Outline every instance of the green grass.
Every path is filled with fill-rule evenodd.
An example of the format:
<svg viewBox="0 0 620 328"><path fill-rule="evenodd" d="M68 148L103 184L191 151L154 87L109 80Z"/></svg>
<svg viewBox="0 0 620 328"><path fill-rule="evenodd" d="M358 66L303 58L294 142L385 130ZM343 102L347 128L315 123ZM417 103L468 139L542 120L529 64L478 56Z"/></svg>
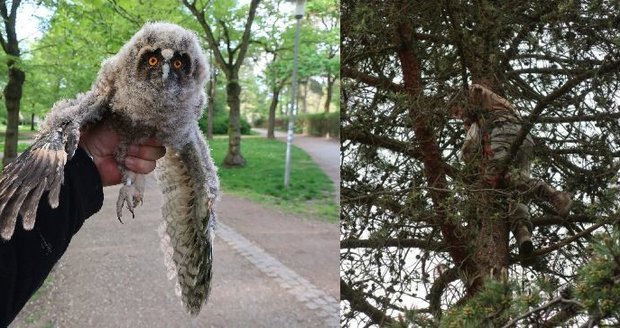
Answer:
<svg viewBox="0 0 620 328"><path fill-rule="evenodd" d="M30 129L30 125L19 125L18 128L18 139L21 140L25 140L34 139L38 131L31 131ZM2 124L0 124L0 135L2 135L2 139L4 139L4 135L6 130L6 125Z"/></svg>
<svg viewBox="0 0 620 328"><path fill-rule="evenodd" d="M247 136L242 139L241 146L241 152L247 162L246 166L242 168L224 168L222 163L227 151L228 137L217 137L209 142L212 149L214 160L219 169L219 173L223 191L229 193L246 197L259 202L279 208L289 213L300 214L306 217L323 219L333 223L338 222L339 214L339 208L335 201L333 183L311 158L306 152L293 146L292 161L291 182L289 188L284 188L284 161L286 144L275 140Z"/></svg>
<svg viewBox="0 0 620 328"><path fill-rule="evenodd" d="M20 125L18 129L18 154L24 151L30 146L30 142L23 142L20 140L27 140L29 141L35 138L37 131L31 131L29 125ZM6 126L1 124L0 125L0 153L4 153L4 147Z"/></svg>
<svg viewBox="0 0 620 328"><path fill-rule="evenodd" d="M54 281L53 274L50 274L45 280L41 287L35 292L28 302L31 303L35 302L44 294L48 291L51 285ZM38 323L45 313L46 315L46 310L38 308L31 308L35 309L24 318L25 324L32 325ZM50 322L48 322L44 327L48 327Z"/></svg>
<svg viewBox="0 0 620 328"><path fill-rule="evenodd" d="M30 143L24 142L18 142L18 153L24 152L30 145ZM1 143L0 144L0 153L3 153L4 151L4 139L2 138L0 138Z"/></svg>

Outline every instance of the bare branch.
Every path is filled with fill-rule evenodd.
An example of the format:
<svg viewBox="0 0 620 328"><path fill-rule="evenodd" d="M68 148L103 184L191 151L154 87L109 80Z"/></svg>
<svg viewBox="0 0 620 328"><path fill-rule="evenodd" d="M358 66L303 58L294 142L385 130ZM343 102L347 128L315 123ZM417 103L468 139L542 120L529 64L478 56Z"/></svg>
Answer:
<svg viewBox="0 0 620 328"><path fill-rule="evenodd" d="M542 256L563 247L582 237L586 236L590 234L595 230L608 223L603 222L595 224L589 228L584 230L581 232L552 245L548 247L540 249L534 252L530 257L535 257Z"/></svg>
<svg viewBox="0 0 620 328"><path fill-rule="evenodd" d="M590 122L611 121L620 119L620 112L603 112L601 113L588 115L584 114L573 116L549 117L539 117L535 123L565 123L586 122ZM531 117L524 118L529 121Z"/></svg>
<svg viewBox="0 0 620 328"><path fill-rule="evenodd" d="M344 280L340 279L340 291L341 299L349 301L351 308L356 311L361 312L365 314L370 318L372 322L380 326L390 326L394 324L395 320L388 316L383 312L373 306L365 300L365 296L363 293L356 291L347 284Z"/></svg>
<svg viewBox="0 0 620 328"><path fill-rule="evenodd" d="M435 315L439 317L441 316L441 305L440 300L444 290L449 284L459 278L458 273L459 271L457 267L452 267L445 271L434 281L432 286L427 297L430 303L429 308L431 312Z"/></svg>
<svg viewBox="0 0 620 328"><path fill-rule="evenodd" d="M400 239L396 238L388 239L363 239L352 238L341 240L340 245L340 249L363 248L380 248L387 247L410 248L419 248L434 251L445 251L445 247L441 243L433 242L428 240L410 239Z"/></svg>
<svg viewBox="0 0 620 328"><path fill-rule="evenodd" d="M599 67L577 75L566 82L559 88L554 91L538 102L528 120L522 126L515 140L511 145L508 155L500 165L504 168L501 176L505 175L509 167L509 163L513 161L518 151L527 135L542 113L545 108L554 101L568 92L574 87L586 80L596 75L616 70L620 67L620 61L615 61L604 64Z"/></svg>
<svg viewBox="0 0 620 328"><path fill-rule="evenodd" d="M342 76L354 79L364 83L370 86L394 92L405 92L405 87L392 82L386 79L381 78L368 75L356 70L346 67L342 67L341 72Z"/></svg>

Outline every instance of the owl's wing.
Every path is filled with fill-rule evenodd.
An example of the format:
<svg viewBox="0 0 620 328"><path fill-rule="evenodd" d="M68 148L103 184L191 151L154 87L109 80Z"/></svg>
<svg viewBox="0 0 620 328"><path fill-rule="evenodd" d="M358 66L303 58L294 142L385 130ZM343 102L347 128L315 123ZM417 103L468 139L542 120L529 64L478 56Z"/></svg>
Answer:
<svg viewBox="0 0 620 328"><path fill-rule="evenodd" d="M177 280L176 290L188 312L193 315L197 315L209 296L212 273L213 254L212 245L215 216L214 206L217 198L219 185L216 168L211 158L207 144L197 126L193 127L191 141L181 149L167 148L166 155L157 164L156 174L163 194L164 202L162 208L163 222L160 228L161 242L168 278Z"/></svg>
<svg viewBox="0 0 620 328"><path fill-rule="evenodd" d="M79 139L79 128L86 119L92 118L92 114L101 107L92 93L78 95L76 99L57 103L45 122L46 126L28 149L19 156L11 163L5 167L0 178L0 237L5 240L9 240L13 234L17 220L18 214L21 215L24 229L31 230L34 226L39 202L44 192L49 191L48 198L50 206L55 209L58 205L60 189L64 179L64 167L67 161L74 155Z"/></svg>

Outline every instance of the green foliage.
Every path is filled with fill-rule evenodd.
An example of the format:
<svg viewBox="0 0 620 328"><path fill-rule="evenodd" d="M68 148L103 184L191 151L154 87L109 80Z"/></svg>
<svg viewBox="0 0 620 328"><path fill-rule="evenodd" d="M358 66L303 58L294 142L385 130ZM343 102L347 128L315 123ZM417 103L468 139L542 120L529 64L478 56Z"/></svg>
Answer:
<svg viewBox="0 0 620 328"><path fill-rule="evenodd" d="M204 41L204 31L196 19L179 1L169 0L150 2L132 0L99 1L41 2L53 12L50 19L41 20L40 24L45 33L39 40L28 44L20 64L26 71L28 77L24 86L21 111L26 115L33 113L43 117L59 99L74 97L77 93L87 91L94 80L103 60L112 55L147 21L163 20L173 22L197 31ZM263 72L258 72L249 60L242 66L239 79L242 86L242 113L250 120L266 115L270 84L289 82L292 63L293 20L288 12L281 10L284 0L260 3L255 24L259 26L252 35L253 43L253 61L264 63L268 68ZM306 58L300 66L301 75L324 75L321 71L326 66L319 61L320 44L330 41L336 48L340 44L334 36L338 31L331 31L332 37L317 36L318 31L325 31L318 23L322 17L333 17L335 12L322 12L320 8L327 8L323 3L332 3L331 8L337 8L335 1L322 0L308 6L302 34L302 54ZM208 9L206 18L212 27L216 40L223 42L227 38L234 41L240 39L247 16L248 6L245 2L231 0L217 2L198 1L197 5L200 9L206 4ZM279 52L278 59L275 63L267 64L267 54L258 47L259 43L268 45ZM218 88L215 105L217 112L227 104L224 88ZM6 66L0 66L0 83L6 79ZM217 119L227 128L223 116L217 115ZM247 133L247 122L242 122L243 133ZM223 57L228 57L227 48L222 46ZM0 118L7 115L5 111L0 111ZM226 79L220 78L218 86ZM203 48L209 49L205 41Z"/></svg>
<svg viewBox="0 0 620 328"><path fill-rule="evenodd" d="M228 134L229 117L227 112L220 111L215 113L214 117L213 126L213 135L224 135ZM249 122L244 117L240 117L241 133L243 135L249 135L251 131L251 126ZM199 121L199 126L206 135L208 121L206 111L205 112L202 117Z"/></svg>
<svg viewBox="0 0 620 328"><path fill-rule="evenodd" d="M283 184L284 174L284 163L286 144L279 141L255 137L249 137L242 140L243 153L247 160L247 165L242 168L229 168L221 167L219 171L223 192L240 195L295 213L315 218L320 218L336 223L338 219L338 207L334 199L334 188L331 181L303 150L293 146L292 161L291 183L289 188L284 188ZM224 159L228 143L226 139L216 138L209 141L215 163L220 164Z"/></svg>
<svg viewBox="0 0 620 328"><path fill-rule="evenodd" d="M326 113L308 114L299 116L297 124L303 128L303 132L310 135L320 137L324 137L328 135L334 138L338 138L340 134L340 115L339 111L334 113Z"/></svg>
<svg viewBox="0 0 620 328"><path fill-rule="evenodd" d="M613 102L619 95L618 70L620 59L614 40L620 33L613 14L620 9L618 1L472 2L400 2L342 1L343 79L342 103L347 106L342 113L342 186L341 239L341 265L343 269L342 286L351 288L355 297L343 295L343 326L380 326L385 315L395 321L412 308L417 314L409 326L418 327L421 312L445 326L490 326L487 320L500 327L525 314L516 326L580 326L598 314L618 313L615 284L620 282L612 260L617 252L609 252L604 261L594 260L592 268L586 265L596 258L586 251L593 241L588 229L601 220L606 223L597 229L611 231L618 212L618 170L620 130ZM574 202L568 217L559 218L550 204L555 198L511 185L513 181L492 192L526 203L534 227L532 234L536 258L522 261L514 237L497 218L511 216L507 210L499 211L485 198L462 196L462 180L472 193L486 193L478 182L488 167L476 166L473 185L458 155L464 139L463 122L450 116L453 98L473 82L487 85L511 102L530 123L524 127L536 141L530 176L537 182L544 181L555 189L572 192ZM503 262L509 276L522 284L485 302L479 299L477 285L468 285L472 278L490 277L489 263ZM559 293L576 287L577 271L586 266L580 295L591 313L585 313L576 301ZM497 314L498 322L484 308L507 299L511 304ZM377 231L388 232L385 242L395 247L377 247L373 238ZM606 326L618 326L620 320L606 318ZM459 274L434 274L447 267ZM438 250L426 241L440 242L445 248ZM517 158L510 165L522 165ZM471 202L471 208L458 202Z"/></svg>
<svg viewBox="0 0 620 328"><path fill-rule="evenodd" d="M217 81L214 103L214 111L213 134L228 134L228 126L229 122L228 117L229 112L226 103L225 81L219 78ZM248 121L242 116L240 120L241 128L241 133L245 135L250 134L251 127ZM202 116L199 121L199 126L206 135L208 119L207 118L207 109L205 109Z"/></svg>
<svg viewBox="0 0 620 328"><path fill-rule="evenodd" d="M54 103L61 98L73 98L77 93L87 91L94 80L103 60L116 53L120 48L146 21L163 20L183 24L185 15L180 9L180 4L172 0L143 3L130 0L110 1L79 1L71 2L61 1L53 5L54 14L48 22L43 22L46 32L42 38L33 44L24 65L28 73L22 100L22 111L41 115L49 111Z"/></svg>
<svg viewBox="0 0 620 328"><path fill-rule="evenodd" d="M590 315L605 318L609 317L620 318L620 234L617 229L611 234L603 234L598 236L598 241L592 245L591 261L580 270L579 279L575 287L575 296L581 303L585 305Z"/></svg>
<svg viewBox="0 0 620 328"><path fill-rule="evenodd" d="M512 295L512 290L517 286L493 280L489 280L478 294L463 305L451 308L441 320L439 327L446 328L474 328L487 326L491 323L495 322L499 323L503 322L508 318L506 309L510 307L513 302Z"/></svg>

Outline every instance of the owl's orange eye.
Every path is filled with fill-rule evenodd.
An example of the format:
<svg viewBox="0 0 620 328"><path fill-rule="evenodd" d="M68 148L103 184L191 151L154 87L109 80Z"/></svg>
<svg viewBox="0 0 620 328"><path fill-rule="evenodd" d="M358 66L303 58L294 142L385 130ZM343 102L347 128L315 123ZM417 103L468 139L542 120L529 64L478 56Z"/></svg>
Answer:
<svg viewBox="0 0 620 328"><path fill-rule="evenodd" d="M182 67L182 65L183 65L181 60L177 59L173 62L173 67L176 69L178 69Z"/></svg>
<svg viewBox="0 0 620 328"><path fill-rule="evenodd" d="M149 56L148 63L150 66L154 66L158 64L158 58L154 56L151 56L150 58Z"/></svg>

